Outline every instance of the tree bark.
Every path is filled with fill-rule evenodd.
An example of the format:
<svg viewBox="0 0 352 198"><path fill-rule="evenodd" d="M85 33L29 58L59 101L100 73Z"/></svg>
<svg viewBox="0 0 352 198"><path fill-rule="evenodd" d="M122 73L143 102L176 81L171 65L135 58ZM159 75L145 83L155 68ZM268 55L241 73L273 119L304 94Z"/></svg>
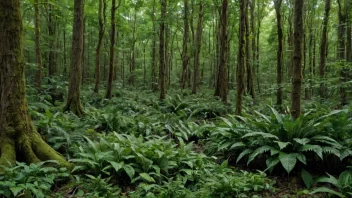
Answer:
<svg viewBox="0 0 352 198"><path fill-rule="evenodd" d="M24 68L25 64L23 54L23 28L21 15L20 0L8 0L4 1L0 1L0 38L2 38L0 45L0 165L8 165L8 161L13 165L17 159L29 163L34 163L49 160L56 160L61 166L71 167L71 165L65 160L63 156L58 153L43 141L40 135L36 130L32 123L29 113L26 95L24 73Z"/></svg>
<svg viewBox="0 0 352 198"><path fill-rule="evenodd" d="M303 0L295 0L294 9L294 39L293 72L292 90L291 107L291 115L292 115L294 119L296 119L300 116L301 112L301 97L302 73L302 62L303 40L304 31L303 26L303 13L302 15L304 2Z"/></svg>
<svg viewBox="0 0 352 198"><path fill-rule="evenodd" d="M228 91L228 38L228 34L227 30L228 22L228 0L223 0L220 12L220 40L219 67L218 65L219 71L218 69L217 83L216 90L214 95L220 97L222 101L222 102L227 103Z"/></svg>
<svg viewBox="0 0 352 198"><path fill-rule="evenodd" d="M110 57L109 68L108 77L107 88L105 98L107 99L111 99L112 97L112 84L113 80L114 64L114 58L115 58L114 54L115 48L114 50L115 42L115 37L116 25L115 16L117 7L116 6L116 0L112 0L111 15L111 24L110 43Z"/></svg>
<svg viewBox="0 0 352 198"><path fill-rule="evenodd" d="M282 71L283 63L283 36L282 23L282 19L281 10L282 0L275 0L274 2L275 6L277 22L278 41L277 60L277 87L278 85L277 94L277 101L276 103L280 110L282 107L283 100L282 89L282 81L283 75Z"/></svg>
<svg viewBox="0 0 352 198"><path fill-rule="evenodd" d="M236 115L241 115L242 111L242 96L244 92L244 69L245 65L244 64L245 58L244 60L245 55L244 51L245 43L245 34L246 29L245 24L245 15L246 13L245 8L246 0L241 0L240 3L240 17L239 34L238 55L238 60L237 58L238 63L237 68L237 85L236 106Z"/></svg>
<svg viewBox="0 0 352 198"><path fill-rule="evenodd" d="M346 40L345 41L346 29L345 22L346 24L347 15L345 11L344 7L341 1L342 0L337 0L339 9L338 14L339 25L338 28L338 49L339 47L338 54L338 58L342 67L340 75L341 86L340 90L341 98L341 106L343 106L347 104L347 95L345 85L346 87L348 70L346 67L346 48L345 44Z"/></svg>
<svg viewBox="0 0 352 198"><path fill-rule="evenodd" d="M159 62L160 60L159 67L159 75L160 95L160 100L164 100L165 98L166 93L165 92L165 68L166 64L165 59L165 28L166 8L166 0L161 0L161 16L159 42Z"/></svg>
<svg viewBox="0 0 352 198"><path fill-rule="evenodd" d="M40 22L39 15L39 11L38 0L36 0L34 1L35 17L35 36L36 54L37 69L36 74L36 86L38 90L41 90L42 80L42 60L40 44L40 25L39 20Z"/></svg>
<svg viewBox="0 0 352 198"><path fill-rule="evenodd" d="M98 13L99 17L99 36L96 50L95 65L95 85L94 92L97 93L99 92L100 78L100 57L102 45L103 38L105 33L105 24L106 16L105 18L106 4L106 0L99 0L99 9Z"/></svg>
<svg viewBox="0 0 352 198"><path fill-rule="evenodd" d="M199 3L199 13L198 18L197 29L195 45L194 67L194 76L193 81L192 94L196 94L197 93L197 89L199 77L199 63L202 40L203 24L203 3L201 0Z"/></svg>
<svg viewBox="0 0 352 198"><path fill-rule="evenodd" d="M327 50L328 30L328 24L330 12L331 2L331 0L326 0L325 3L325 12L323 22L323 28L321 40L320 53L320 66L319 70L320 80L323 81L325 77L326 62L327 54ZM319 92L319 94L321 98L325 98L326 86L325 88L324 82L321 82Z"/></svg>
<svg viewBox="0 0 352 198"><path fill-rule="evenodd" d="M182 65L181 84L181 88L183 89L185 88L187 73L188 64L189 60L188 53L188 49L189 31L189 24L188 20L189 8L188 0L184 0L184 27L183 42L182 61Z"/></svg>
<svg viewBox="0 0 352 198"><path fill-rule="evenodd" d="M83 0L74 0L74 22L73 27L72 46L71 55L70 72L69 85L68 96L66 104L63 111L70 111L77 115L77 116L82 117L84 113L80 98L80 89L82 77L81 72L82 74L81 62L82 64L83 42L83 30L84 23L83 19L84 13L84 7Z"/></svg>
<svg viewBox="0 0 352 198"><path fill-rule="evenodd" d="M249 4L249 0L247 0L245 7L245 13L246 11L245 18L246 35L245 52L246 62L247 80L247 93L250 94L253 99L255 99L254 85L253 80L253 73L251 61L250 46L251 39L250 38L250 29L248 16Z"/></svg>

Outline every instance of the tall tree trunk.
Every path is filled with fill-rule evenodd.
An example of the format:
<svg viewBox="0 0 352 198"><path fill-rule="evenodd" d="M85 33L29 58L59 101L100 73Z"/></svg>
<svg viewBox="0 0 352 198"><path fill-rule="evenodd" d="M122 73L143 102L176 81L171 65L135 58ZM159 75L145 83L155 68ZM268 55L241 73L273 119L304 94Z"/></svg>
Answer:
<svg viewBox="0 0 352 198"><path fill-rule="evenodd" d="M159 67L159 75L160 95L160 100L164 100L165 98L166 93L165 92L165 68L166 64L165 59L165 24L167 0L161 0L161 16L159 42L159 62L160 60Z"/></svg>
<svg viewBox="0 0 352 198"><path fill-rule="evenodd" d="M153 4L152 19L153 25L152 30L153 28L152 43L152 52L151 56L152 56L151 60L151 64L152 70L151 75L152 91L155 92L158 90L157 82L156 77L157 79L157 70L156 72L157 67L157 63L156 59L157 51L156 52L157 44L156 46L157 38L157 32L155 15L156 13L156 2L157 1L153 0Z"/></svg>
<svg viewBox="0 0 352 198"><path fill-rule="evenodd" d="M248 15L249 5L249 0L247 0L245 10L246 14L245 15L246 36L245 51L246 62L247 80L247 89L248 95L249 93L254 100L255 98L254 86L253 79L253 73L251 61L250 46L250 31Z"/></svg>
<svg viewBox="0 0 352 198"><path fill-rule="evenodd" d="M41 90L42 80L42 59L40 45L40 26L39 21L40 21L39 17L39 13L38 0L36 0L34 1L35 17L35 36L36 54L37 69L36 74L36 86L38 90Z"/></svg>
<svg viewBox="0 0 352 198"><path fill-rule="evenodd" d="M323 28L321 40L320 51L320 66L319 70L320 80L323 81L324 81L325 77L326 61L327 55L327 50L328 30L328 24L330 12L331 2L331 0L326 0L325 3L325 12L323 22ZM326 88L324 84L326 83L322 82L320 84L319 94L321 98L325 98L325 92Z"/></svg>
<svg viewBox="0 0 352 198"><path fill-rule="evenodd" d="M236 112L234 112L238 115L241 115L242 111L242 96L244 92L244 79L245 55L244 51L245 45L245 34L246 29L245 24L245 15L246 13L245 8L246 0L240 0L240 16L239 35L238 54L237 63L238 61L237 68L237 85L236 106Z"/></svg>
<svg viewBox="0 0 352 198"><path fill-rule="evenodd" d="M189 8L188 0L184 0L184 28L183 33L184 31L183 38L183 42L182 61L182 65L181 84L181 88L183 89L185 88L187 72L188 64L189 60L188 53L188 49L189 31L189 24L188 20Z"/></svg>
<svg viewBox="0 0 352 198"><path fill-rule="evenodd" d="M0 1L0 38L2 39L0 43L0 165L9 166L8 162L14 165L16 160L20 161L24 161L28 163L36 163L41 161L54 160L58 161L60 165L70 167L71 165L58 153L43 141L40 135L36 130L32 123L29 113L26 95L24 72L25 63L23 55L23 28L21 15L20 0L7 0L5 1Z"/></svg>
<svg viewBox="0 0 352 198"><path fill-rule="evenodd" d="M135 53L135 46L136 40L135 35L136 29L137 11L135 7L134 12L134 16L132 34L131 50L130 57L130 71L129 84L133 86L135 86Z"/></svg>
<svg viewBox="0 0 352 198"><path fill-rule="evenodd" d="M294 119L296 119L300 116L301 112L301 96L302 74L302 62L303 40L304 31L303 26L303 13L302 15L304 2L303 0L295 0L294 9L294 43L293 70L293 74L291 104L291 115L292 115Z"/></svg>
<svg viewBox="0 0 352 198"><path fill-rule="evenodd" d="M99 36L97 45L96 49L95 66L95 85L94 92L97 93L99 92L100 78L100 57L102 45L103 37L104 39L105 29L105 24L106 16L105 18L106 4L106 0L99 0L99 9L98 13L99 17Z"/></svg>
<svg viewBox="0 0 352 198"><path fill-rule="evenodd" d="M224 103L227 103L228 91L228 44L229 46L228 39L228 34L227 30L228 22L228 0L223 0L222 3L220 14L220 51L219 56L220 54L219 65L219 69L217 79L217 84L215 94L215 96L219 96Z"/></svg>
<svg viewBox="0 0 352 198"><path fill-rule="evenodd" d="M112 97L112 84L113 80L114 64L114 60L115 54L114 56L115 36L116 29L115 14L117 9L116 4L116 0L112 0L111 15L111 24L110 43L110 57L109 68L108 77L107 88L105 98L107 99L111 99Z"/></svg>
<svg viewBox="0 0 352 198"><path fill-rule="evenodd" d="M347 20L345 9L344 7L347 5L343 5L341 1L342 0L337 0L339 9L338 14L339 25L338 28L338 39L339 37L338 46L339 50L338 51L338 58L342 67L340 76L341 84L340 92L341 94L341 105L343 106L347 104L347 95L345 85L346 87L347 79L348 81L347 76L348 70L346 66L346 48L345 44L346 40L345 41L346 31L346 18Z"/></svg>
<svg viewBox="0 0 352 198"><path fill-rule="evenodd" d="M84 113L80 98L80 89L82 77L81 72L82 72L81 65L82 61L83 45L83 30L84 23L83 19L84 15L84 7L83 0L74 0L74 21L73 25L72 48L71 53L70 74L69 83L68 96L66 104L63 111L70 111L77 115L77 116L82 117Z"/></svg>
<svg viewBox="0 0 352 198"><path fill-rule="evenodd" d="M55 56L55 51L54 53L55 45L55 25L53 19L54 11L53 6L52 4L48 4L48 24L49 42L49 64L48 66L49 76L51 76L55 75L56 71Z"/></svg>
<svg viewBox="0 0 352 198"><path fill-rule="evenodd" d="M283 101L282 86L282 81L283 75L282 71L283 63L283 36L282 23L282 19L281 10L282 0L275 0L274 2L275 6L277 22L278 41L277 60L277 84L278 88L277 93L277 105L281 110Z"/></svg>
<svg viewBox="0 0 352 198"><path fill-rule="evenodd" d="M194 67L194 74L193 83L192 94L196 94L197 90L199 75L199 63L202 40L203 24L203 3L201 0L199 3L199 13L198 18L197 29L195 45Z"/></svg>

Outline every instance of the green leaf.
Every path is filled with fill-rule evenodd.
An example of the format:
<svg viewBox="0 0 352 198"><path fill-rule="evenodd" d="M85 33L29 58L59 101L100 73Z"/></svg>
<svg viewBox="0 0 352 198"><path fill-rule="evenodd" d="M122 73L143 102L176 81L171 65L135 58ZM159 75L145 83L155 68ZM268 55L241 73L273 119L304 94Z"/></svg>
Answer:
<svg viewBox="0 0 352 198"><path fill-rule="evenodd" d="M345 196L341 193L335 191L326 187L320 187L315 189L309 194L323 193L327 193L335 195L339 197L344 198Z"/></svg>
<svg viewBox="0 0 352 198"><path fill-rule="evenodd" d="M149 174L145 173L140 173L140 176L145 180L149 182L155 183L154 177L153 179Z"/></svg>
<svg viewBox="0 0 352 198"><path fill-rule="evenodd" d="M123 168L126 172L127 174L130 178L132 180L135 174L135 171L133 167L129 165L124 165Z"/></svg>
<svg viewBox="0 0 352 198"><path fill-rule="evenodd" d="M238 163L242 158L248 154L253 152L254 151L250 149L246 149L242 152L241 152L237 158L236 163Z"/></svg>
<svg viewBox="0 0 352 198"><path fill-rule="evenodd" d="M252 133L248 133L245 135L241 137L244 138L258 136L262 136L264 138L268 138L268 139L270 138L278 140L280 139L276 136L272 134L263 132L250 132Z"/></svg>
<svg viewBox="0 0 352 198"><path fill-rule="evenodd" d="M308 151L315 152L323 161L323 150L321 146L317 145L304 145L298 150L303 151Z"/></svg>
<svg viewBox="0 0 352 198"><path fill-rule="evenodd" d="M247 146L242 142L238 142L234 144L229 148L231 149L239 147Z"/></svg>
<svg viewBox="0 0 352 198"><path fill-rule="evenodd" d="M115 170L117 172L121 169L123 168L124 164L124 162L123 161L119 163L111 161L109 161L112 166Z"/></svg>
<svg viewBox="0 0 352 198"><path fill-rule="evenodd" d="M301 173L301 177L304 183L308 189L312 187L314 185L314 181L312 176L309 172L304 169L302 169Z"/></svg>
<svg viewBox="0 0 352 198"><path fill-rule="evenodd" d="M271 150L272 149L274 149L270 146L265 145L265 146L260 147L258 148L254 151L253 152L249 157L248 160L247 165L253 160L254 160L256 156L264 153Z"/></svg>
<svg viewBox="0 0 352 198"><path fill-rule="evenodd" d="M271 110L273 114L274 114L277 121L277 122L281 124L283 122L283 118L282 115L277 112L274 108L270 107Z"/></svg>
<svg viewBox="0 0 352 198"><path fill-rule="evenodd" d="M302 145L305 145L311 141L307 138L301 138L303 139L299 138L294 138L293 140Z"/></svg>
<svg viewBox="0 0 352 198"><path fill-rule="evenodd" d="M16 187L11 187L10 189L15 197L17 196L19 192L21 192L24 188L25 187L14 186Z"/></svg>
<svg viewBox="0 0 352 198"><path fill-rule="evenodd" d="M287 146L291 144L290 142L285 142L277 141L273 141L277 143L280 149L281 150L282 150L287 147Z"/></svg>
<svg viewBox="0 0 352 198"><path fill-rule="evenodd" d="M288 174L292 171L296 164L297 160L296 156L298 156L294 153L292 154L280 153L279 158L280 161L283 167L284 167Z"/></svg>

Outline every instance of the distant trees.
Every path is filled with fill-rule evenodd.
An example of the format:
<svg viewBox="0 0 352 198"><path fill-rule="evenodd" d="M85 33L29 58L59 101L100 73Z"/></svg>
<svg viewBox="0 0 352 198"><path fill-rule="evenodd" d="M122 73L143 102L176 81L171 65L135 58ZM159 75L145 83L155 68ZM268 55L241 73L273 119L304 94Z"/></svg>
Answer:
<svg viewBox="0 0 352 198"><path fill-rule="evenodd" d="M167 4L167 0L160 0L161 4L161 16L159 38L159 76L160 96L160 100L164 100L166 96L165 83L165 72L166 62L165 58L166 54L165 47L165 23Z"/></svg>

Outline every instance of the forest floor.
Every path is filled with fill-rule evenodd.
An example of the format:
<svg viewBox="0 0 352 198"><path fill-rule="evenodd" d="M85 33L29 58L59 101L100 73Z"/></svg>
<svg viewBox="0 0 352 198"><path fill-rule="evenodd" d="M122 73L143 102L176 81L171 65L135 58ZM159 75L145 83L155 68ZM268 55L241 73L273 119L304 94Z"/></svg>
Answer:
<svg viewBox="0 0 352 198"><path fill-rule="evenodd" d="M47 142L65 156L75 167L72 172L57 170L50 174L53 179L48 188L39 185L27 190L28 193L42 192L44 197L197 197L327 197L326 193L312 192L321 185L307 188L298 167L293 168L291 174L287 174L283 167L278 167L271 173L267 170L264 174L267 165L259 164L261 160L253 161L248 167L246 161L240 160L236 163L239 152L231 150L239 142L230 137L241 127L254 110L268 114L268 106L256 103L249 98L245 97L244 104L245 110L244 117L231 120L234 110L232 103L224 104L219 99L212 97L212 90L204 90L196 95L191 95L189 91L170 91L165 101L158 101L157 94L150 91L135 90L126 88L114 92L114 97L111 101L103 99L103 92L96 94L92 94L91 87L85 86L82 92L82 100L86 115L81 119L72 114L61 111L64 104L63 100L53 102L49 92L44 92L38 95L30 85L27 89L31 115L39 131ZM30 173L38 178L43 176L39 169ZM328 185L322 185L328 189L337 193L338 189ZM64 86L55 85L60 91L64 92ZM319 176L325 176L323 170ZM311 176L310 180L318 178ZM47 91L51 88L48 84ZM30 181L20 181L25 183Z"/></svg>

